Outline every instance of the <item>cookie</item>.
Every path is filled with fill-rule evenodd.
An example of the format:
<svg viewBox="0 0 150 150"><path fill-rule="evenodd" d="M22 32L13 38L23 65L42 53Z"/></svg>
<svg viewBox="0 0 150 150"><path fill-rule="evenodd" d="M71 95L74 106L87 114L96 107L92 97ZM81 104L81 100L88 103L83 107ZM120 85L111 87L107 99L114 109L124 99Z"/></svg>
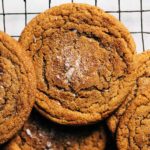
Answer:
<svg viewBox="0 0 150 150"><path fill-rule="evenodd" d="M106 137L105 132L103 126L99 124L93 126L74 128L66 128L55 125L51 123L46 120L40 118L37 113L34 112L29 119L25 124L21 132L13 139L11 141L4 149L5 150L45 150L49 149L56 150L80 150L78 149L85 150L104 150L106 142Z"/></svg>
<svg viewBox="0 0 150 150"><path fill-rule="evenodd" d="M135 47L133 39L127 29L116 19L102 10L96 7L84 4L64 4L50 9L34 18L25 28L19 40L19 42L23 45L33 61L35 67L38 84L37 87L38 91L36 95L36 102L35 106L38 111L46 117L55 122L62 124L79 125L92 123L105 118L110 114L121 104L128 92L130 85L131 84L124 81L124 76L128 73L135 51Z"/></svg>
<svg viewBox="0 0 150 150"><path fill-rule="evenodd" d="M24 122L27 118L34 104L35 99L36 87L36 77L34 72L34 68L30 59L27 55L24 49L13 39L4 33L0 31L0 144L4 143L5 142L9 139L22 127Z"/></svg>
<svg viewBox="0 0 150 150"><path fill-rule="evenodd" d="M109 129L113 135L115 135L117 127L119 123L121 116L125 113L126 109L130 104L132 101L132 100L134 97L136 86L133 86L133 88L129 93L124 101L118 109L107 119L107 124Z"/></svg>
<svg viewBox="0 0 150 150"><path fill-rule="evenodd" d="M126 110L120 120L117 131L117 145L119 150L132 150L130 149L139 150L146 150L150 149L150 93L150 51L143 54L141 54L137 60L139 59L136 64L137 66L135 84L134 90L134 94L132 100L128 106L128 107L124 109Z"/></svg>
<svg viewBox="0 0 150 150"><path fill-rule="evenodd" d="M125 112L127 108L135 97L137 88L137 84L135 83L131 89L131 90L128 95L124 102L121 105L113 114L113 115L110 116L107 121L107 124L110 130L114 135L116 132L117 127L122 116ZM146 53L140 54L135 56L133 66L134 64L134 69L133 71L135 75L135 72L137 71L134 71L139 69L140 66L141 68L141 64L145 63L149 58L149 54L150 56L149 52L144 52ZM137 76L138 78L138 73L136 76L134 75L135 77ZM132 75L133 73L131 73L131 77Z"/></svg>

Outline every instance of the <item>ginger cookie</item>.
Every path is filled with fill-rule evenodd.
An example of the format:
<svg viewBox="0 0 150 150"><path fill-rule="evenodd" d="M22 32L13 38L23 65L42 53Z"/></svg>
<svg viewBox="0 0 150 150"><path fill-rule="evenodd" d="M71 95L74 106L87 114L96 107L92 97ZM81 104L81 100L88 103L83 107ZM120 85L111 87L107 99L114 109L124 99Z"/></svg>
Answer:
<svg viewBox="0 0 150 150"><path fill-rule="evenodd" d="M106 137L104 129L102 125L98 124L93 126L79 127L76 128L72 127L73 128L69 127L66 128L62 127L52 124L46 120L42 119L44 118L40 118L37 112L33 112L28 121L25 124L21 132L5 146L4 150L80 150L103 150L105 149L106 141Z"/></svg>
<svg viewBox="0 0 150 150"><path fill-rule="evenodd" d="M110 116L107 121L107 124L110 130L113 134L115 134L117 127L122 116L125 112L127 108L135 97L136 93L137 85L135 82L135 84L133 84L133 86L127 97L123 103L121 105L113 114L113 115ZM134 74L136 73L135 69L136 70L140 69L138 68L142 66L140 65L144 63L149 59L150 52L145 52L145 53L137 55L135 55L134 60L134 65L133 63L134 67ZM138 78L138 73L135 77L137 76ZM132 72L131 75L132 77ZM136 79L135 81L136 82Z"/></svg>
<svg viewBox="0 0 150 150"><path fill-rule="evenodd" d="M36 87L36 77L34 72L34 68L32 62L28 56L27 58L27 55L25 51L19 44L19 43L4 33L0 31L0 144L4 143L5 142L13 136L23 125L23 124L27 118L34 104L35 99Z"/></svg>
<svg viewBox="0 0 150 150"><path fill-rule="evenodd" d="M132 150L130 149L139 150L146 150L150 149L150 51L145 53L141 54L137 60L136 65L137 66L135 84L132 100L128 106L124 108L125 112L121 118L118 126L117 133L117 145L119 150Z"/></svg>
<svg viewBox="0 0 150 150"><path fill-rule="evenodd" d="M127 107L130 103L134 97L134 92L136 91L132 90L136 87L134 87L129 93L127 97L118 109L107 119L107 124L109 129L113 135L115 135L117 127L119 123L121 117L125 112Z"/></svg>
<svg viewBox="0 0 150 150"><path fill-rule="evenodd" d="M130 83L124 81L124 78L128 72L135 52L135 44L128 30L116 19L102 10L96 7L84 4L65 4L50 9L39 15L30 22L25 28L19 41L23 45L33 61L35 68L38 83L37 87L36 102L35 106L38 111L52 121L62 124L79 125L92 123L105 118L110 114L121 104L128 92Z"/></svg>

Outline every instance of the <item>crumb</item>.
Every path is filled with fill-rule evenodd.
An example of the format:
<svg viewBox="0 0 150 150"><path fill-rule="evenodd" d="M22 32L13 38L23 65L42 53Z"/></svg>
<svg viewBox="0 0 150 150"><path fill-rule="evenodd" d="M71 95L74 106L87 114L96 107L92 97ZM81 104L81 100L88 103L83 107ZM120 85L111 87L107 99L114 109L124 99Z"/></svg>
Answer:
<svg viewBox="0 0 150 150"><path fill-rule="evenodd" d="M60 76L58 75L55 76L57 77L55 78L60 79Z"/></svg>
<svg viewBox="0 0 150 150"><path fill-rule="evenodd" d="M71 145L71 142L69 141L66 142L67 145Z"/></svg>
<svg viewBox="0 0 150 150"><path fill-rule="evenodd" d="M36 43L36 41L37 41L35 36L33 34L33 42Z"/></svg>
<svg viewBox="0 0 150 150"><path fill-rule="evenodd" d="M26 131L27 135L31 137L32 139L32 134L30 130L31 129L26 129Z"/></svg>
<svg viewBox="0 0 150 150"><path fill-rule="evenodd" d="M52 146L51 142L47 142L46 146L48 147L46 148L50 148Z"/></svg>
<svg viewBox="0 0 150 150"><path fill-rule="evenodd" d="M72 67L66 72L66 76L68 80L69 81L70 81L75 70L76 69Z"/></svg>

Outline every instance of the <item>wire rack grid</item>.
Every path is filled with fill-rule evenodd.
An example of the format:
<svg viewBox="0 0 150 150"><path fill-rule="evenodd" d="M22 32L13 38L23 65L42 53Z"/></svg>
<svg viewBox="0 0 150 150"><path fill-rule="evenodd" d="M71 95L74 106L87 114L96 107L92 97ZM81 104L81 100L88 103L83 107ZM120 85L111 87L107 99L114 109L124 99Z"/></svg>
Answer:
<svg viewBox="0 0 150 150"><path fill-rule="evenodd" d="M97 6L103 9L108 13L110 13L116 17L121 21L124 23L131 33L132 34L137 46L137 51L140 52L147 50L145 49L150 49L150 1L148 0L37 0L5 0L1 0L0 3L0 29L15 38L18 39L21 32L26 24L34 17L38 14L49 8L59 4L71 2L78 3L85 3Z"/></svg>

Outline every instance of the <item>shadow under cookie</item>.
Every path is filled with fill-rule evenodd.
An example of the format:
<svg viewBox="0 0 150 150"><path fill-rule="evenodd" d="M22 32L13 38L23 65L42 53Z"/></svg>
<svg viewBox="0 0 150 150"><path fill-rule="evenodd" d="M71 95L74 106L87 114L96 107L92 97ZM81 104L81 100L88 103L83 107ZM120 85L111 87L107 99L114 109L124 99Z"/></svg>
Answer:
<svg viewBox="0 0 150 150"><path fill-rule="evenodd" d="M8 143L4 149L5 150L26 150L30 149L35 150L43 150L47 149L60 150L79 150L77 149L86 150L104 150L106 145L106 134L104 129L103 124L99 124L89 126L77 127L70 127L60 126L53 123L43 118L35 111L33 111L29 119L25 124L23 128L17 136Z"/></svg>

